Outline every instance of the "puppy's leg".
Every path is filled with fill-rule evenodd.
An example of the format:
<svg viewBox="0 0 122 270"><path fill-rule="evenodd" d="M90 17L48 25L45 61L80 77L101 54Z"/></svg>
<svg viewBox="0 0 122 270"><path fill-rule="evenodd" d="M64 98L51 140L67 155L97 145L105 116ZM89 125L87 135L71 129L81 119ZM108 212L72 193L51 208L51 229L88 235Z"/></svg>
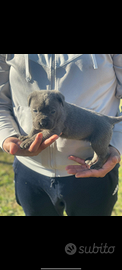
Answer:
<svg viewBox="0 0 122 270"><path fill-rule="evenodd" d="M89 165L91 165L91 167L89 168L94 169L98 169L102 168L102 167L105 163L109 157L110 153L109 155L109 149L107 148L104 153L105 154L103 154L99 152L99 154L94 153L96 154L94 154L96 157L97 154L98 159L99 160L95 163L94 164L95 160L94 159L91 161ZM105 153L106 151L106 155Z"/></svg>
<svg viewBox="0 0 122 270"><path fill-rule="evenodd" d="M110 153L109 152L109 145L112 133L112 129L107 130L109 131L104 131L104 134L103 132L101 133L97 133L93 140L92 139L91 145L93 149L95 152L94 156L91 162L91 164L93 164L91 167L91 169L98 169L102 168L102 167L109 157ZM98 159L96 163L94 165L95 160L96 156L96 154Z"/></svg>

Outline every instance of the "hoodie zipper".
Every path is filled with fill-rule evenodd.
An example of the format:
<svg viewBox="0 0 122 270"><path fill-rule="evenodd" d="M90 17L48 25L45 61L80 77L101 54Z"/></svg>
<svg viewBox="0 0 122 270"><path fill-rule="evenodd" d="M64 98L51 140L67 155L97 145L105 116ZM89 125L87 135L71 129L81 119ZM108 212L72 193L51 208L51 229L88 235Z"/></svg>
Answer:
<svg viewBox="0 0 122 270"><path fill-rule="evenodd" d="M56 54L52 54L51 65L51 87L52 91L53 89L57 89L56 86Z"/></svg>

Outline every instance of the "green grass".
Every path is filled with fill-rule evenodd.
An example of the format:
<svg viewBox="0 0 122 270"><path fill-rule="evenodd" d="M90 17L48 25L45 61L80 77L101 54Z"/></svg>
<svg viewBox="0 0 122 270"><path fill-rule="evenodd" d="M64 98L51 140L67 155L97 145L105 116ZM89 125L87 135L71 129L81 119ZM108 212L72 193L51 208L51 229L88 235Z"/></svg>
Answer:
<svg viewBox="0 0 122 270"><path fill-rule="evenodd" d="M16 202L15 198L14 181L14 176L12 164L13 162L13 156L12 156L1 151L0 152L0 216L23 216L25 215L22 209ZM113 211L112 216L122 216L122 161L121 164L119 171L119 187L118 200L115 206Z"/></svg>
<svg viewBox="0 0 122 270"><path fill-rule="evenodd" d="M113 211L112 216L122 216L122 162L121 160L119 171L119 189L118 196L118 200L115 206Z"/></svg>
<svg viewBox="0 0 122 270"><path fill-rule="evenodd" d="M119 175L119 189L118 196L118 200L115 206L113 211L112 216L122 216L122 161L120 162ZM122 112L121 107L122 109L121 105L122 107L122 98L120 101L120 107L119 105L120 112ZM122 157L121 158L122 160Z"/></svg>
<svg viewBox="0 0 122 270"><path fill-rule="evenodd" d="M0 152L0 216L20 216L24 215L24 213L22 209L16 202L15 198L14 181L14 176L12 164L13 164L13 156L12 156L1 151Z"/></svg>

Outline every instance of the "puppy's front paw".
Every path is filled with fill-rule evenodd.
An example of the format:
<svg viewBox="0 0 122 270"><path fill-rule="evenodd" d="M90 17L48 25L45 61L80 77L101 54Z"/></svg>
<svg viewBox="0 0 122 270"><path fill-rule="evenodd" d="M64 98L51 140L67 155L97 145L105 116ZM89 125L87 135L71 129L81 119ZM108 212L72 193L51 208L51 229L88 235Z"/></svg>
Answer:
<svg viewBox="0 0 122 270"><path fill-rule="evenodd" d="M97 170L101 169L102 166L101 165L96 163L97 164L93 164L90 168L90 169L94 169Z"/></svg>
<svg viewBox="0 0 122 270"><path fill-rule="evenodd" d="M30 139L26 139L20 144L20 148L23 149L28 149L32 143L33 141L33 140L29 138Z"/></svg>
<svg viewBox="0 0 122 270"><path fill-rule="evenodd" d="M90 167L90 169L94 169L97 170L101 169L104 163L103 160L100 159Z"/></svg>
<svg viewBox="0 0 122 270"><path fill-rule="evenodd" d="M22 141L24 141L30 137L22 135L18 137L20 138L19 139Z"/></svg>

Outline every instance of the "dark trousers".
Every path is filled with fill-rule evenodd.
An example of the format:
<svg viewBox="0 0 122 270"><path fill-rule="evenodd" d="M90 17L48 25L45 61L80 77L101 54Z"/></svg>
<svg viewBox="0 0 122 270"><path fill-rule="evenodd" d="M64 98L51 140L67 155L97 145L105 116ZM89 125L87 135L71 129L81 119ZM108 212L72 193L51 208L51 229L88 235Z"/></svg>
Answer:
<svg viewBox="0 0 122 270"><path fill-rule="evenodd" d="M117 195L116 188L118 184L118 165L109 173L105 177L101 178L81 178L77 179L75 176L63 177L59 177L53 178L42 175L33 171L25 166L16 159L14 163L15 181L15 191L17 203L21 205L24 211L26 216L62 216L64 209L68 216L110 216L114 206L117 200Z"/></svg>

